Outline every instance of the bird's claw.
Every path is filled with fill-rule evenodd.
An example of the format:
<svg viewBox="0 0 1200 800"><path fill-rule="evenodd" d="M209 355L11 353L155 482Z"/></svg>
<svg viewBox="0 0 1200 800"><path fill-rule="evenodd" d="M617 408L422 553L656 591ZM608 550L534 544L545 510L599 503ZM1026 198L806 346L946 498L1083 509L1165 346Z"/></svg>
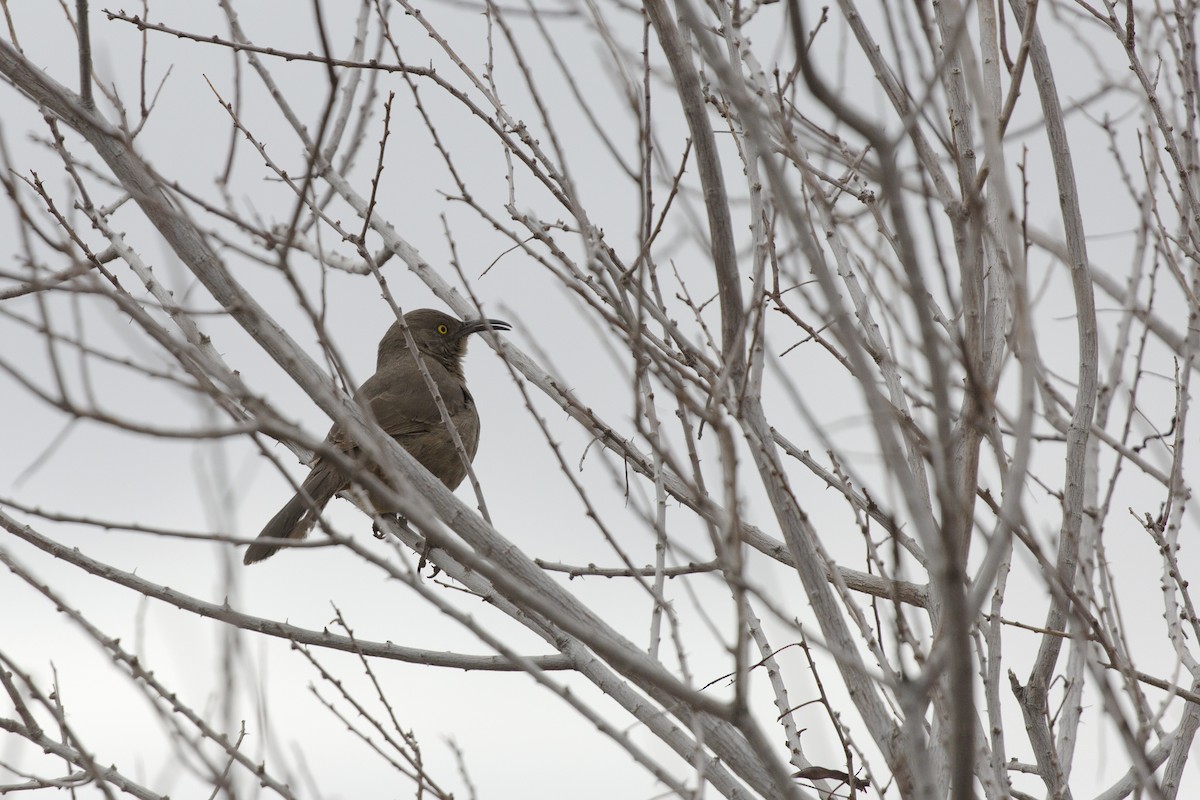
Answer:
<svg viewBox="0 0 1200 800"><path fill-rule="evenodd" d="M372 526L372 532L375 538L381 540L385 539L386 534L380 527L378 521L373 521ZM393 518L399 526L404 527L408 525L407 520L402 514L393 514L389 515L380 515Z"/></svg>
<svg viewBox="0 0 1200 800"><path fill-rule="evenodd" d="M422 572L425 567L429 562L428 557L432 551L433 547L429 539L425 538L420 552L420 556L418 564L418 573ZM442 570L436 564L432 564L432 571L428 577L432 579L438 575Z"/></svg>

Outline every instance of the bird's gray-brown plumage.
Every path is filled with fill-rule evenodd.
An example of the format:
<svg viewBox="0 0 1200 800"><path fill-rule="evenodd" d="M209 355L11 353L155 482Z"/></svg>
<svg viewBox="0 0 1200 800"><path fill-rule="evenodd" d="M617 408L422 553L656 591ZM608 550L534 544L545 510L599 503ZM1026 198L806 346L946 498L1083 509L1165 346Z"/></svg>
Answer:
<svg viewBox="0 0 1200 800"><path fill-rule="evenodd" d="M355 393L356 400L367 404L376 422L430 472L452 490L460 484L468 471L411 351L407 347L403 330L397 321L388 330L378 345L377 370ZM479 417L471 393L467 390L462 365L468 335L487 329L508 330L511 326L499 320L459 320L436 310L422 309L404 314L405 324L442 399L470 461L475 457L479 438ZM350 486L348 477L334 465L318 457L297 494L263 527L258 539L303 539L315 524L320 511L337 493ZM255 541L247 550L243 559L246 565L268 558L280 548L280 544ZM326 440L347 453L356 449L336 423ZM372 497L378 512L394 511Z"/></svg>

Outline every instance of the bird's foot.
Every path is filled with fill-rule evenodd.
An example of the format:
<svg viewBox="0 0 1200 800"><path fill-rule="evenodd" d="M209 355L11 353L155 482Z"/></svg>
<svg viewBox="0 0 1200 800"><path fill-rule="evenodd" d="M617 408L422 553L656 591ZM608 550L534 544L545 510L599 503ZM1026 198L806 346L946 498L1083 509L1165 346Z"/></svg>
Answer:
<svg viewBox="0 0 1200 800"><path fill-rule="evenodd" d="M377 521L373 521L372 528L372 532L375 538L381 540L385 539L385 533L380 527ZM403 515L397 514L380 516L388 516L394 518L397 524L402 527L407 526L407 520Z"/></svg>
<svg viewBox="0 0 1200 800"><path fill-rule="evenodd" d="M420 556L418 566L418 573L422 572L429 561L428 558L433 549L431 541L427 538L425 538L420 552ZM428 577L432 579L438 575L442 570L436 564L432 564L432 571Z"/></svg>

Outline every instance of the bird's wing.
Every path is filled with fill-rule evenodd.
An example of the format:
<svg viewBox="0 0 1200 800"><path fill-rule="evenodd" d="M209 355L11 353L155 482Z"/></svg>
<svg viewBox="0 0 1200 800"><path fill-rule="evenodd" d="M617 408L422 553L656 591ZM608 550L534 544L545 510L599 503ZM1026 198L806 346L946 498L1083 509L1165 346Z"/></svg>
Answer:
<svg viewBox="0 0 1200 800"><path fill-rule="evenodd" d="M414 363L403 363L388 367L376 373L363 384L355 394L359 400L367 400L375 420L386 433L397 438L426 432L442 425L441 416L425 381ZM452 417L464 409L468 401L465 386L433 359L426 359L426 364ZM347 443L340 426L334 425L329 434L330 441L343 446Z"/></svg>

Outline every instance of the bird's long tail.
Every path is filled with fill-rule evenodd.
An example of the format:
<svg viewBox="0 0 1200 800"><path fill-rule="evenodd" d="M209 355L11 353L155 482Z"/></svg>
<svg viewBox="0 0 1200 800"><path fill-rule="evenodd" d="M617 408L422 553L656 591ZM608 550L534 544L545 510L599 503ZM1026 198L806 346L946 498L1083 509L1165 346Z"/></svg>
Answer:
<svg viewBox="0 0 1200 800"><path fill-rule="evenodd" d="M301 485L301 491L295 495L275 514L258 535L257 539L303 539L316 523L319 512L345 484L345 479L336 469L324 464L318 464ZM275 554L282 546L273 542L256 541L247 548L242 562L247 565L263 560Z"/></svg>

